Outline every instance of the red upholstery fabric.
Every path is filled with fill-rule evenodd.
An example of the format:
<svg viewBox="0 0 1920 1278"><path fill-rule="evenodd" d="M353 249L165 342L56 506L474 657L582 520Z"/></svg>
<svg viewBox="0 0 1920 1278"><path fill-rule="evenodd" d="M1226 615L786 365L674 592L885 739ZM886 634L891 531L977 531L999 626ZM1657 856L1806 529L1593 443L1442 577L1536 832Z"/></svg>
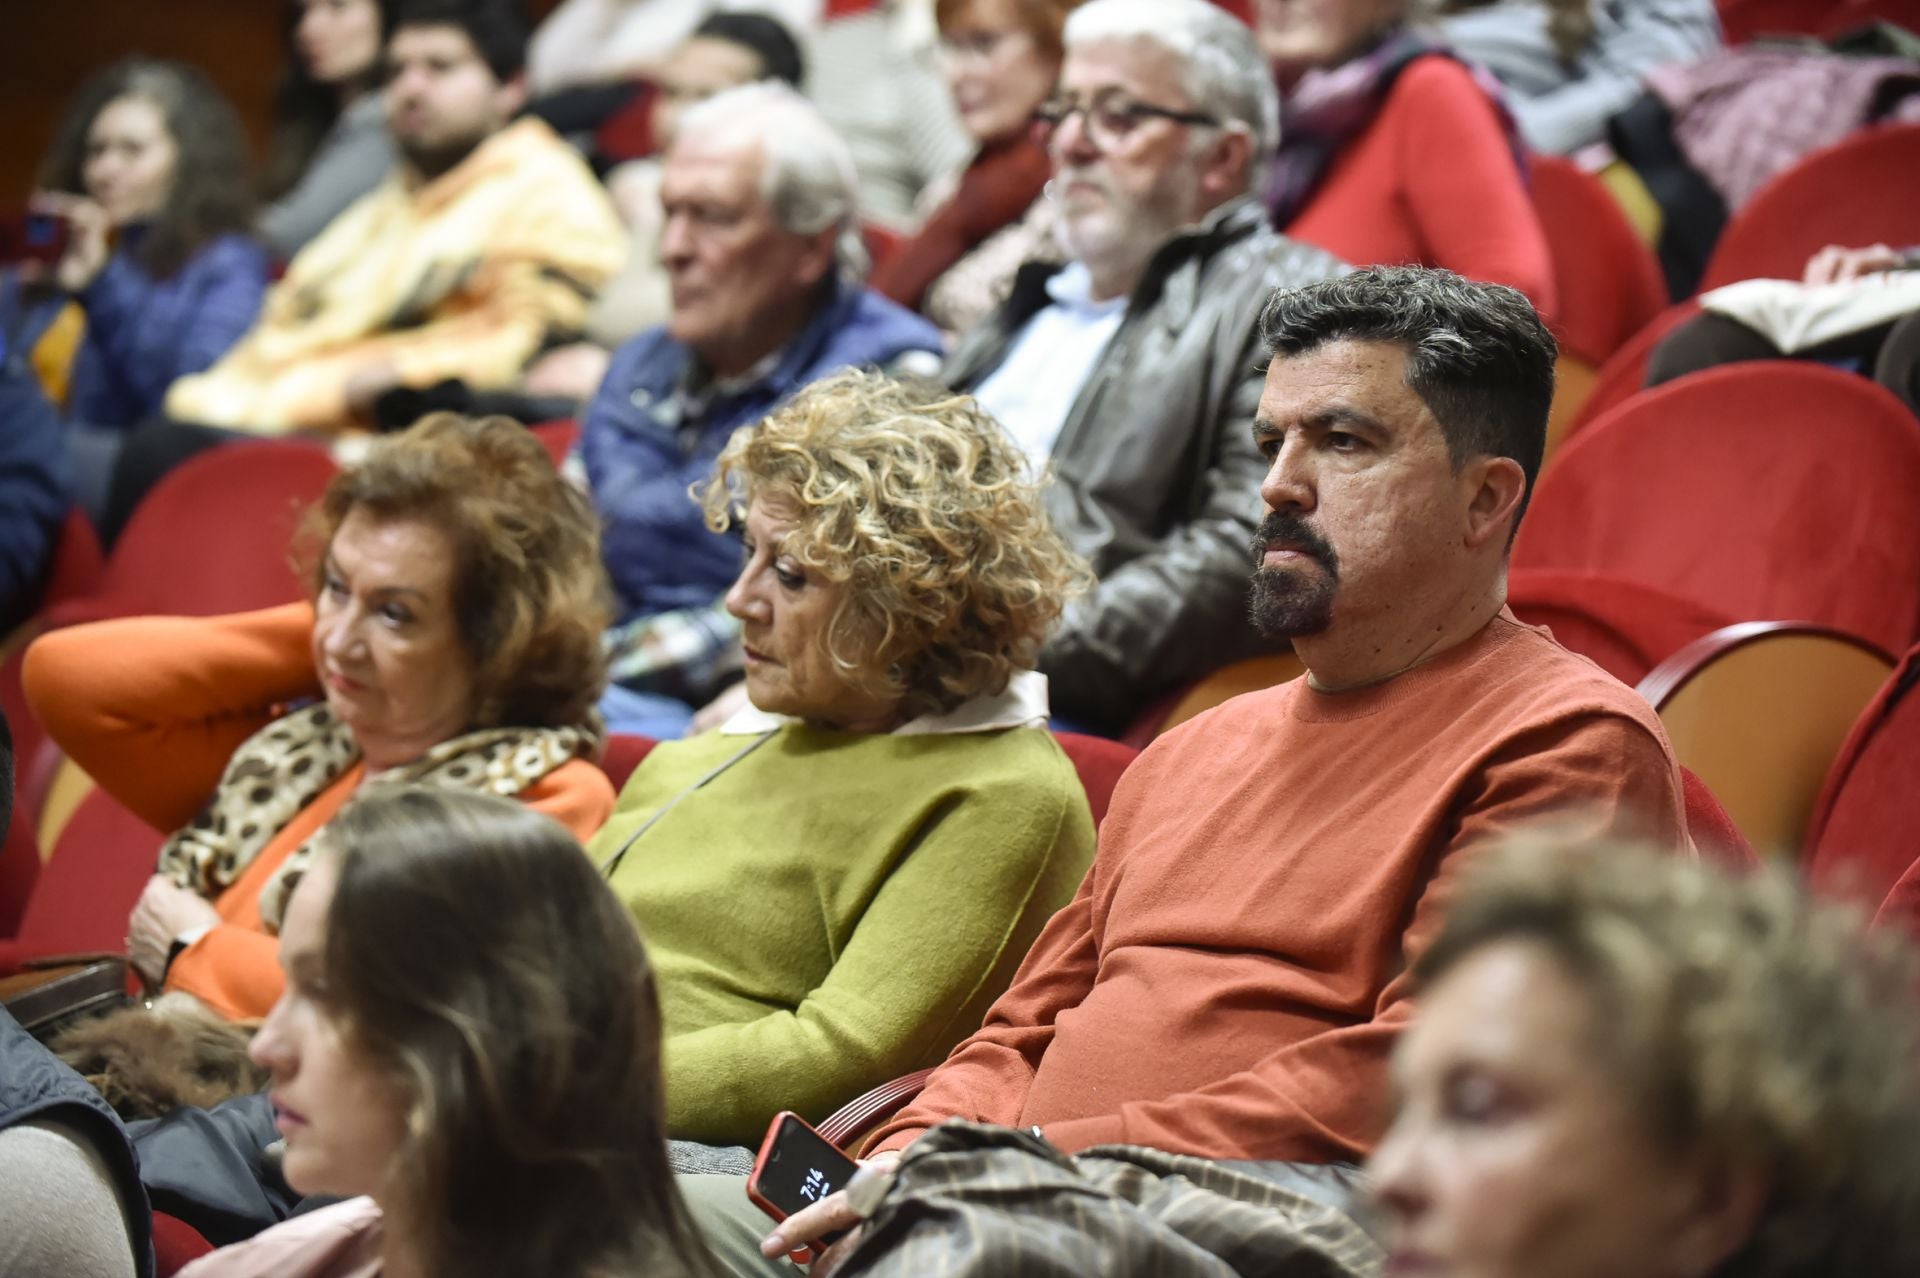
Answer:
<svg viewBox="0 0 1920 1278"><path fill-rule="evenodd" d="M622 107L611 114L595 130L593 148L609 166L625 161L653 156L660 149L653 129L653 111L659 95L657 86L648 81L635 81L633 97Z"/></svg>
<svg viewBox="0 0 1920 1278"><path fill-rule="evenodd" d="M1835 759L1809 825L1807 875L1814 889L1870 906L1881 900L1920 855L1920 691L1920 647L1909 651L1874 700L1868 705Z"/></svg>
<svg viewBox="0 0 1920 1278"><path fill-rule="evenodd" d="M41 862L30 818L23 805L15 803L12 808L9 824L0 843L0 937L12 937L16 932L27 901L40 874Z"/></svg>
<svg viewBox="0 0 1920 1278"><path fill-rule="evenodd" d="M101 790L94 789L80 802L41 870L38 883L21 918L17 936L21 952L45 954L90 951L122 952L129 916L155 866L162 836Z"/></svg>
<svg viewBox="0 0 1920 1278"><path fill-rule="evenodd" d="M1912 27L1916 23L1911 0L1716 0L1727 44L1741 44L1766 35L1801 34L1830 38L1880 19Z"/></svg>
<svg viewBox="0 0 1920 1278"><path fill-rule="evenodd" d="M1558 287L1559 309L1556 331L1566 352L1599 367L1668 305L1667 292L1658 262L1628 221L1615 198L1600 181L1562 157L1536 154L1530 158L1531 196L1547 240Z"/></svg>
<svg viewBox="0 0 1920 1278"><path fill-rule="evenodd" d="M1690 642L1729 624L1730 620L1706 606L1643 584L1591 574L1534 569L1513 571L1509 577L1508 602L1517 617L1529 624L1547 626L1561 645L1588 658L1629 686L1636 686L1659 663Z"/></svg>
<svg viewBox="0 0 1920 1278"><path fill-rule="evenodd" d="M152 1220L156 1278L169 1278L192 1261L213 1251L213 1245L186 1222L162 1212L154 1212Z"/></svg>
<svg viewBox="0 0 1920 1278"><path fill-rule="evenodd" d="M1920 943L1920 859L1917 859L1898 880L1881 905L1873 920L1873 927L1891 927L1903 929L1915 943Z"/></svg>
<svg viewBox="0 0 1920 1278"><path fill-rule="evenodd" d="M1074 765L1082 783L1096 827L1105 816L1114 789L1122 774L1139 752L1131 746L1105 738L1069 732L1057 732L1056 739Z"/></svg>
<svg viewBox="0 0 1920 1278"><path fill-rule="evenodd" d="M1512 554L1515 570L1546 568L1611 576L1655 587L1736 619L1820 622L1898 653L1913 644L1920 626L1920 423L1893 395L1867 379L1815 364L1778 361L1733 365L1684 377L1623 403L1567 445L1541 482Z"/></svg>
<svg viewBox="0 0 1920 1278"><path fill-rule="evenodd" d="M580 426L576 419L558 419L529 427L531 431L539 440L548 453L555 467L561 467L579 436Z"/></svg>
<svg viewBox="0 0 1920 1278"><path fill-rule="evenodd" d="M1570 439L1604 414L1644 390L1648 363L1655 347L1674 329L1700 312L1699 303L1689 300L1661 311L1601 365L1589 397L1568 427L1566 439Z"/></svg>
<svg viewBox="0 0 1920 1278"><path fill-rule="evenodd" d="M599 765L612 783L616 793L624 789L629 777L658 742L654 739L640 734L609 734L605 755Z"/></svg>
<svg viewBox="0 0 1920 1278"><path fill-rule="evenodd" d="M1903 248L1920 239L1920 124L1876 126L1809 155L1762 187L1732 218L1720 236L1699 284L1702 292L1745 278L1801 279L1808 258L1828 244L1861 246L1884 242Z"/></svg>
<svg viewBox="0 0 1920 1278"><path fill-rule="evenodd" d="M53 560L41 599L41 608L47 608L71 598L81 597L98 589L105 570L105 555L90 518L77 508L69 513L55 547Z"/></svg>
<svg viewBox="0 0 1920 1278"><path fill-rule="evenodd" d="M207 616L259 609L307 597L306 585L295 574L288 551L298 521L338 470L327 451L311 444L270 440L239 443L199 454L173 472L141 503L112 552L98 592L48 610L49 625L149 613Z"/></svg>
<svg viewBox="0 0 1920 1278"><path fill-rule="evenodd" d="M1681 767L1689 835L1703 857L1727 868L1744 872L1759 868L1761 863L1757 854L1704 782L1687 768Z"/></svg>

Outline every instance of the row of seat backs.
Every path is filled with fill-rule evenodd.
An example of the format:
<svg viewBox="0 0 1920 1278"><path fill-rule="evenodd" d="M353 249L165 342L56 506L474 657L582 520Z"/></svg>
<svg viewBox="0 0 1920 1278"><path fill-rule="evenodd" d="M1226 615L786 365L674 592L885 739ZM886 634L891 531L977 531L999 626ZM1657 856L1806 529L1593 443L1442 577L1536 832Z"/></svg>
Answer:
<svg viewBox="0 0 1920 1278"><path fill-rule="evenodd" d="M1657 261L1602 181L1560 157L1537 156L1530 161L1533 200L1545 233L1562 301L1554 329L1563 347L1550 448L1642 389L1651 351L1670 331L1699 311L1694 298L1670 305ZM1920 124L1872 126L1804 157L1765 185L1729 219L1704 272L1700 292L1752 278L1800 279L1807 260L1825 246L1920 243Z"/></svg>

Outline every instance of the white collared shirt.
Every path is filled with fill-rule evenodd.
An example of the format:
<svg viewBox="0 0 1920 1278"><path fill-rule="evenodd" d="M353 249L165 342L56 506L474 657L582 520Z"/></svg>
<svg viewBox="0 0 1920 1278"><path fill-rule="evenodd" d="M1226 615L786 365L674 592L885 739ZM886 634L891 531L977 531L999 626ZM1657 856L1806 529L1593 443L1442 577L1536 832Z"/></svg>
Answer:
<svg viewBox="0 0 1920 1278"><path fill-rule="evenodd" d="M944 713L921 716L893 730L893 735L931 735L993 731L1021 726L1047 727L1049 712L1048 682L1045 675L1032 670L1016 672L1001 694L977 696ZM795 717L765 712L749 704L730 718L718 730L724 735L751 735L770 731L801 721Z"/></svg>
<svg viewBox="0 0 1920 1278"><path fill-rule="evenodd" d="M1125 296L1097 302L1091 299L1091 275L1085 266L1076 260L1054 274L1045 286L1053 302L1035 313L1017 335L1002 361L974 390L974 397L1008 430L1037 470L1049 457L1073 405L1123 319L1127 302Z"/></svg>

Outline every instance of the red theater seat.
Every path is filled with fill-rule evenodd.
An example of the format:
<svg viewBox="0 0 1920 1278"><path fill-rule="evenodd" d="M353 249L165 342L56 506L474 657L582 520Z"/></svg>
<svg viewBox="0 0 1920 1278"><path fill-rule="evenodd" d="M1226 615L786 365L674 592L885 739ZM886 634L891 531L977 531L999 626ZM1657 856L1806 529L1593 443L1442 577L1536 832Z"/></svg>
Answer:
<svg viewBox="0 0 1920 1278"><path fill-rule="evenodd" d="M1513 569L1593 574L1640 583L1732 618L1806 620L1848 632L1894 653L1906 650L1920 632L1920 423L1896 397L1867 379L1815 364L1774 361L1733 365L1685 376L1618 406L1571 441L1541 480L1514 547Z"/></svg>
<svg viewBox="0 0 1920 1278"><path fill-rule="evenodd" d="M1859 717L1835 759L1808 827L1808 879L1816 890L1871 906L1884 898L1920 855L1920 692L1920 647L1910 651Z"/></svg>

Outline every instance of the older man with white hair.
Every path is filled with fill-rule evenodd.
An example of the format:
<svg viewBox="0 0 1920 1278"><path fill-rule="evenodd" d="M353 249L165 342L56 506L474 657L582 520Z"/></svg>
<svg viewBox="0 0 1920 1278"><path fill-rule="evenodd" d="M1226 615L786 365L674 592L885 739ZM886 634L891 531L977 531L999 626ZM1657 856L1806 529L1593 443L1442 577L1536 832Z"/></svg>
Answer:
<svg viewBox="0 0 1920 1278"><path fill-rule="evenodd" d="M1058 526L1095 568L1098 588L1076 603L1041 659L1057 715L1102 730L1118 728L1155 695L1259 649L1245 620L1244 548L1253 535L1262 467L1244 432L1261 390L1256 318L1268 292L1332 276L1342 268L1329 255L1274 235L1251 193L1278 140L1278 96L1250 30L1205 0L1094 0L1073 12L1064 28L1066 54L1055 96L1039 111L1055 167L1049 189L1068 263L1024 265L1006 302L978 329L962 338L942 374L954 386L972 391L1056 477L1048 504Z"/></svg>
<svg viewBox="0 0 1920 1278"><path fill-rule="evenodd" d="M583 422L578 454L605 526L604 557L618 599L618 624L611 637L613 687L603 707L614 729L674 737L728 672L735 625L719 603L739 564L738 539L709 531L687 489L704 478L734 428L758 419L800 387L847 366L932 371L942 342L934 326L856 283L846 261L856 238L853 223L856 178L847 148L808 101L784 85L763 82L729 90L685 111L666 157L662 181L662 254L672 293L670 321L619 348Z"/></svg>

